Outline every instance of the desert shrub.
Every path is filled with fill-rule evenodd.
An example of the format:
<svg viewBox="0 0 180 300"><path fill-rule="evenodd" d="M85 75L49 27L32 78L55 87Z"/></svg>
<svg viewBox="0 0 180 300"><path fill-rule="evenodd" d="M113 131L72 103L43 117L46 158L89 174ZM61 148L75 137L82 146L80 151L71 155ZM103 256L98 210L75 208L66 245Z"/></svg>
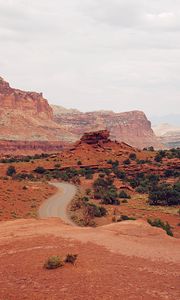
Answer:
<svg viewBox="0 0 180 300"><path fill-rule="evenodd" d="M128 215L121 215L121 217L116 221L119 222L129 220L136 220L136 218L127 216Z"/></svg>
<svg viewBox="0 0 180 300"><path fill-rule="evenodd" d="M77 162L77 165L82 165L82 163L79 159Z"/></svg>
<svg viewBox="0 0 180 300"><path fill-rule="evenodd" d="M160 179L158 175L152 174L148 175L147 175L146 179L151 183L156 184L158 183Z"/></svg>
<svg viewBox="0 0 180 300"><path fill-rule="evenodd" d="M136 160L137 157L135 153L130 153L129 158L129 159L134 160Z"/></svg>
<svg viewBox="0 0 180 300"><path fill-rule="evenodd" d="M152 146L151 146L146 149L149 151L154 151L154 147Z"/></svg>
<svg viewBox="0 0 180 300"><path fill-rule="evenodd" d="M78 255L76 254L67 254L67 255L64 261L66 262L64 263L70 263L74 265L77 259Z"/></svg>
<svg viewBox="0 0 180 300"><path fill-rule="evenodd" d="M112 165L112 168L115 168L119 166L119 164L118 160L112 161L114 160L108 160L107 163Z"/></svg>
<svg viewBox="0 0 180 300"><path fill-rule="evenodd" d="M171 230L171 227L168 222L164 222L160 219L150 220L152 219L147 219L147 221L151 226L156 227L163 228L161 229L165 230L168 235L173 236L173 234Z"/></svg>
<svg viewBox="0 0 180 300"><path fill-rule="evenodd" d="M148 192L148 188L141 185L137 187L135 191L138 193L143 194L147 193Z"/></svg>
<svg viewBox="0 0 180 300"><path fill-rule="evenodd" d="M12 175L16 174L16 170L14 166L9 166L6 172L6 175L9 176L14 176Z"/></svg>
<svg viewBox="0 0 180 300"><path fill-rule="evenodd" d="M152 187L152 186L157 185L160 179L159 176L152 174L145 176L146 175L142 172L137 174L136 174L134 178L132 178L128 179L129 183L130 183L131 187L135 188L137 192L142 193L148 193Z"/></svg>
<svg viewBox="0 0 180 300"><path fill-rule="evenodd" d="M89 197L85 196L83 197L82 198L82 199L84 202L88 202L89 201Z"/></svg>
<svg viewBox="0 0 180 300"><path fill-rule="evenodd" d="M172 187L171 185L164 183L162 183L158 185L154 185L151 189L149 193L149 204L152 205L166 205L164 206L179 205L180 203L180 184L178 183L174 184Z"/></svg>
<svg viewBox="0 0 180 300"><path fill-rule="evenodd" d="M115 175L116 175L117 178L122 179L122 180L126 178L126 174L125 171L117 169L115 169L113 170Z"/></svg>
<svg viewBox="0 0 180 300"><path fill-rule="evenodd" d="M107 210L102 206L98 206L92 203L88 203L88 205L86 207L88 215L90 215L92 218L97 217L101 217L106 215L107 214Z"/></svg>
<svg viewBox="0 0 180 300"><path fill-rule="evenodd" d="M135 188L139 185L139 181L134 178L135 179L129 179L130 186L133 188Z"/></svg>
<svg viewBox="0 0 180 300"><path fill-rule="evenodd" d="M60 163L54 165L55 168L60 168L62 166L59 164Z"/></svg>
<svg viewBox="0 0 180 300"><path fill-rule="evenodd" d="M94 191L94 195L96 199L102 199L102 203L104 204L119 205L120 203L118 199L118 196L117 189L113 184L114 180L110 177L106 176L108 177L104 178L99 177L94 181L93 185Z"/></svg>
<svg viewBox="0 0 180 300"><path fill-rule="evenodd" d="M164 171L164 176L165 178L172 177L180 177L180 172L177 170L172 169L168 169Z"/></svg>
<svg viewBox="0 0 180 300"><path fill-rule="evenodd" d="M123 198L130 199L131 197L131 196L127 194L123 189L121 192L120 190L119 197L119 198Z"/></svg>
<svg viewBox="0 0 180 300"><path fill-rule="evenodd" d="M123 161L124 166L125 165L128 165L132 162L128 159L127 159Z"/></svg>
<svg viewBox="0 0 180 300"><path fill-rule="evenodd" d="M78 173L79 174L82 176L83 176L87 179L92 179L93 178L94 170L93 170L89 168L82 168L84 169L80 169Z"/></svg>
<svg viewBox="0 0 180 300"><path fill-rule="evenodd" d="M104 175L111 175L109 174L113 171L111 169L107 168L101 168L100 167L99 172L106 174Z"/></svg>
<svg viewBox="0 0 180 300"><path fill-rule="evenodd" d="M162 157L159 153L157 154L156 155L154 159L156 162L162 162Z"/></svg>
<svg viewBox="0 0 180 300"><path fill-rule="evenodd" d="M172 158L180 158L180 148L175 148L177 149L173 148L169 150L169 154L171 157Z"/></svg>
<svg viewBox="0 0 180 300"><path fill-rule="evenodd" d="M126 199L124 199L120 202L124 203L128 203L128 200Z"/></svg>
<svg viewBox="0 0 180 300"><path fill-rule="evenodd" d="M33 171L36 173L40 174L44 174L46 171L47 170L43 167L39 166Z"/></svg>
<svg viewBox="0 0 180 300"><path fill-rule="evenodd" d="M147 161L142 159L140 160L135 161L138 163L136 164L145 164L146 162Z"/></svg>
<svg viewBox="0 0 180 300"><path fill-rule="evenodd" d="M86 189L86 194L89 195L91 195L91 189L89 188Z"/></svg>
<svg viewBox="0 0 180 300"><path fill-rule="evenodd" d="M89 173L90 174L86 174L85 177L87 179L93 179L93 175Z"/></svg>
<svg viewBox="0 0 180 300"><path fill-rule="evenodd" d="M50 256L46 262L45 261L44 267L47 269L55 269L63 266L64 264L64 262L61 257L57 256L51 256L51 258Z"/></svg>
<svg viewBox="0 0 180 300"><path fill-rule="evenodd" d="M15 180L19 180L19 181L27 179L31 181L34 181L35 179L34 175L30 173L19 173L15 175L14 174L14 178Z"/></svg>

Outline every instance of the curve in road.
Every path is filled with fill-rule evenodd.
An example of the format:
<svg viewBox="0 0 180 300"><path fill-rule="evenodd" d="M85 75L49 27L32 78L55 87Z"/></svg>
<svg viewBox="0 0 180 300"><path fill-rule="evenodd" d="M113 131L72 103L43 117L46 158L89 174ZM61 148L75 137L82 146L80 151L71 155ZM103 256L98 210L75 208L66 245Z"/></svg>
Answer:
<svg viewBox="0 0 180 300"><path fill-rule="evenodd" d="M39 218L57 217L61 218L63 221L74 226L75 224L70 218L68 215L67 211L67 207L68 205L72 200L76 194L77 193L77 189L74 185L67 183L50 183L58 189L58 192L54 195L49 198L43 203L39 209Z"/></svg>

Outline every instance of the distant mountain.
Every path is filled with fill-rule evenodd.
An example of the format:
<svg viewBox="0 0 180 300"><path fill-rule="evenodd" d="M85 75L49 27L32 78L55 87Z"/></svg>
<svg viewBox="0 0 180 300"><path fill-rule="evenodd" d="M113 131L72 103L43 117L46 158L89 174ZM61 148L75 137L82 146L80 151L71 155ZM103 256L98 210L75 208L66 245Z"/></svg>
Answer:
<svg viewBox="0 0 180 300"><path fill-rule="evenodd" d="M159 141L167 147L170 148L176 147L180 147L180 127L171 125L167 123L163 123L165 124L160 124L156 126L153 126L153 129L156 135L159 139Z"/></svg>
<svg viewBox="0 0 180 300"><path fill-rule="evenodd" d="M161 148L162 146L156 137L152 129L151 128L151 124L144 113L140 111L133 111L121 113L115 113L111 111L99 111L83 113L76 110L67 110L63 111L61 107L59 108L52 106L54 114L54 121L61 125L64 125L67 130L78 137L76 138L79 139L84 132L94 131L107 129L110 133L110 137L112 140L116 140L120 142L124 142L135 147L141 148L149 146L153 146L156 148Z"/></svg>
<svg viewBox="0 0 180 300"><path fill-rule="evenodd" d="M9 83L0 77L0 140L29 141L59 141L63 143L72 143L80 139L84 132L95 131L105 129L109 130L111 139L126 143L139 148L150 146L154 146L156 148L161 148L161 145L155 135L151 127L151 124L144 113L140 111L133 111L121 113L116 113L109 111L104 111L84 113L74 109L67 109L63 107L53 106L51 107L46 99L44 99L42 93L30 92L23 91L10 87Z"/></svg>

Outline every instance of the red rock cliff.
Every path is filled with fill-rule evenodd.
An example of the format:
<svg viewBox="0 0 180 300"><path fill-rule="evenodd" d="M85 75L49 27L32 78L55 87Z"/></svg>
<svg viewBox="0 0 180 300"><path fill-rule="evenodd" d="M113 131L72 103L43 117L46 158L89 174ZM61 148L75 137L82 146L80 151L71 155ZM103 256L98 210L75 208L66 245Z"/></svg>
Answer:
<svg viewBox="0 0 180 300"><path fill-rule="evenodd" d="M68 130L70 132L76 135L78 139L86 132L93 131L102 130L107 129L110 133L110 139L116 140L120 142L124 142L132 146L139 148L150 146L157 148L161 148L162 146L159 142L154 133L151 127L151 124L144 113L140 111L133 111L121 113L107 112L90 112L86 113L78 112L72 112L72 110L64 112L60 110L59 111L53 107L54 113L54 120L59 124L64 124Z"/></svg>
<svg viewBox="0 0 180 300"><path fill-rule="evenodd" d="M9 84L0 77L0 108L3 109L9 109L16 110L14 109L20 110L31 115L36 115L41 118L47 119L51 119L52 121L53 115L52 109L50 106L47 101L43 97L42 93L31 92L27 92L16 89L11 88Z"/></svg>

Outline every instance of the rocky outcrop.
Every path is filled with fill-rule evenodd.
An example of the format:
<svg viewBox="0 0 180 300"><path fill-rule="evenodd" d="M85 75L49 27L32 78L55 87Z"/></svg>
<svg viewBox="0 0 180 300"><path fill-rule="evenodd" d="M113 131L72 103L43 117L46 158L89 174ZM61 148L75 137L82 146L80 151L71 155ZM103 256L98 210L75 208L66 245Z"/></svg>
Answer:
<svg viewBox="0 0 180 300"><path fill-rule="evenodd" d="M103 131L98 131L94 132L84 133L84 134L81 139L80 141L81 143L92 144L96 144L100 141L101 142L107 142L109 141L109 137L110 135L109 131L105 130L101 130Z"/></svg>
<svg viewBox="0 0 180 300"><path fill-rule="evenodd" d="M43 94L41 93L31 92L27 92L16 89L11 88L9 84L0 77L0 105L1 109L21 110L23 112L33 116L37 116L44 119L48 119L52 120L53 116L53 112L52 109L48 103L46 99L43 98Z"/></svg>
<svg viewBox="0 0 180 300"><path fill-rule="evenodd" d="M72 111L66 112L61 111L56 109L54 112L54 120L59 124L63 124L69 132L73 133L79 139L84 132L92 131L101 130L107 129L110 133L110 139L116 140L120 142L124 142L131 145L135 147L142 148L149 146L153 146L155 148L162 148L162 146L155 135L151 127L151 124L144 113L140 111L133 111L121 113L107 112L90 112L86 113L78 112L72 113Z"/></svg>

